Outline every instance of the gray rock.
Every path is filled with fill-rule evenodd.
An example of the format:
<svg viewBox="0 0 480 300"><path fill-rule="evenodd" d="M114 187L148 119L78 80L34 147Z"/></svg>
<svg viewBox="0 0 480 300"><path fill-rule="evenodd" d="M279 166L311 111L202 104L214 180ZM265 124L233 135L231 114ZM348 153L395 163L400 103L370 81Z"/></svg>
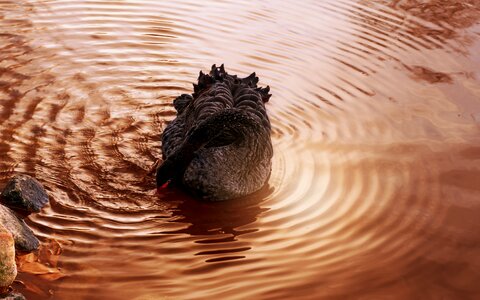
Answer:
<svg viewBox="0 0 480 300"><path fill-rule="evenodd" d="M24 251L30 252L34 250L38 249L40 243L30 228L26 224L23 220L19 219L17 215L13 211L6 207L0 204L0 222L13 236L15 243L15 248L19 250Z"/></svg>
<svg viewBox="0 0 480 300"><path fill-rule="evenodd" d="M20 174L14 176L6 185L1 195L2 196L1 203L14 210L19 210L28 214L28 213L39 212L48 202L48 196L42 184L32 177L24 174Z"/></svg>
<svg viewBox="0 0 480 300"><path fill-rule="evenodd" d="M0 295L0 300L26 300L26 299L22 294L13 292L11 292L3 296Z"/></svg>

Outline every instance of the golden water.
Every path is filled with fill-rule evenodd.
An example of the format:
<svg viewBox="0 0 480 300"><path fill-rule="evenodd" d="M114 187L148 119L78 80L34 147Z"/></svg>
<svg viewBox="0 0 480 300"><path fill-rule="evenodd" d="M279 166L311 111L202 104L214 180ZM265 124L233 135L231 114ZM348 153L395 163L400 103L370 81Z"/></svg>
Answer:
<svg viewBox="0 0 480 300"><path fill-rule="evenodd" d="M66 0L50 1L0 0L0 183L18 172L34 175L45 185L51 197L51 205L27 221L43 242L54 238L64 246L58 264L65 277L51 281L24 271L14 287L32 299L480 299L480 48L480 0L436 0L364 1L360 0L252 1L240 0L206 1ZM244 200L210 204L191 199L175 189L156 195L154 177L143 177L160 154L160 135L166 123L175 116L171 100L181 93L190 92L199 70L207 70L213 64L225 63L228 71L244 76L256 71L263 85L271 85L273 95L267 107L272 121L274 150L273 171L268 187Z"/></svg>

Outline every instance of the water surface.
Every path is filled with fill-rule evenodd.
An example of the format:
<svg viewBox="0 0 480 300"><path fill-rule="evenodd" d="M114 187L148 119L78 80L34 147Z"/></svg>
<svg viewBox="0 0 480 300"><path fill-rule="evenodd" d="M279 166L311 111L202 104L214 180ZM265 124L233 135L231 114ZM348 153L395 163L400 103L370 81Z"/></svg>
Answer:
<svg viewBox="0 0 480 300"><path fill-rule="evenodd" d="M14 287L32 299L359 299L480 299L480 56L480 1L460 1L386 1L338 0L316 1L204 1L102 0L94 1L8 0L0 2L0 182L19 172L37 176L51 194L51 205L27 221L56 260L38 259L50 272L61 271L59 276L23 271ZM245 199L216 204L202 203L172 189L156 195L154 178L145 174L160 155L160 133L175 114L171 100L181 93L190 92L199 70L208 70L213 63L225 63L228 71L244 76L256 71L263 85L271 85L273 95L267 107L273 126L274 159L271 180L262 191ZM61 245L62 250L51 250L52 245Z"/></svg>

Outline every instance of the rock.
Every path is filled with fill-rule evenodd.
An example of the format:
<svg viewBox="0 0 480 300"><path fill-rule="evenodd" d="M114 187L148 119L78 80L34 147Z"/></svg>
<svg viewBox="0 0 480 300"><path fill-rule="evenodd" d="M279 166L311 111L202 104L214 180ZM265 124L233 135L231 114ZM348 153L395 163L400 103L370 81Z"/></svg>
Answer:
<svg viewBox="0 0 480 300"><path fill-rule="evenodd" d="M4 293L16 278L17 272L16 264L15 259L15 253L14 240L12 234L4 227L0 223L0 294Z"/></svg>
<svg viewBox="0 0 480 300"><path fill-rule="evenodd" d="M14 176L6 185L1 195L2 196L1 203L14 210L19 210L27 213L39 212L48 202L48 196L42 184L32 177L24 174L20 174Z"/></svg>
<svg viewBox="0 0 480 300"><path fill-rule="evenodd" d="M3 296L0 295L0 300L26 300L26 299L22 294L18 293L11 292Z"/></svg>
<svg viewBox="0 0 480 300"><path fill-rule="evenodd" d="M26 224L23 220L19 219L17 215L13 211L6 207L0 204L0 224L8 230L13 236L15 244L15 248L19 250L24 251L30 252L34 250L38 249L40 243L30 228Z"/></svg>

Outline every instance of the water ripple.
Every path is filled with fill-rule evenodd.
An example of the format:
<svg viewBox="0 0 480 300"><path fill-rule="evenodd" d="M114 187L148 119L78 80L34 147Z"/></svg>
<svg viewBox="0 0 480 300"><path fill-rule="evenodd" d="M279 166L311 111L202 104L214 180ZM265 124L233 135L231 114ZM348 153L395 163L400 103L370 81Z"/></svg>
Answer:
<svg viewBox="0 0 480 300"><path fill-rule="evenodd" d="M480 7L477 1L404 1L287 1L269 0L255 3L240 0L196 2L189 0L169 1L2 1L0 9L0 154L0 178L3 182L17 171L35 175L49 190L51 205L27 221L42 240L55 239L65 244L59 263L67 277L52 282L23 272L15 288L34 299L90 299L94 298L145 299L164 297L198 299L279 299L382 298L396 294L395 299L430 298L465 299L478 297L478 216L479 128L475 116L480 114L478 74L478 25ZM176 114L171 102L177 94L188 92L200 69L206 70L212 63L225 63L230 72L245 75L256 70L262 85L270 85L274 94L267 107L272 122L274 151L272 175L267 186L252 196L225 203L203 203L171 188L156 195L154 178L146 173L160 155L160 133Z"/></svg>

